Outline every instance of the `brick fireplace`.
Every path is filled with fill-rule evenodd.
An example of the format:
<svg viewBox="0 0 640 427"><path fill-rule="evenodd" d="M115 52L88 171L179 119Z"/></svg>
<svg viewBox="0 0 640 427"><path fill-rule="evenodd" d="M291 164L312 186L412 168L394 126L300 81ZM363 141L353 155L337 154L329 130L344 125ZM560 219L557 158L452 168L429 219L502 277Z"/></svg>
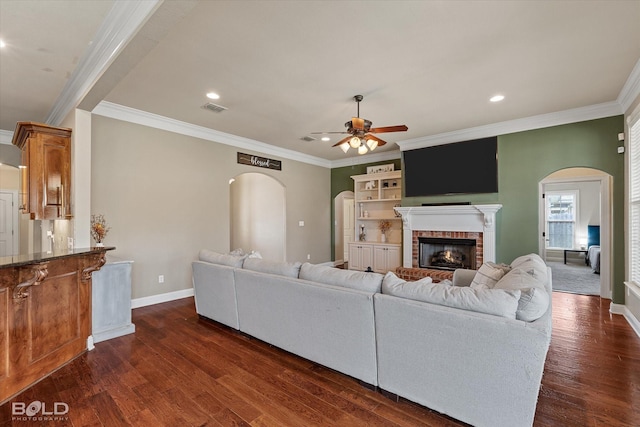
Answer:
<svg viewBox="0 0 640 427"><path fill-rule="evenodd" d="M467 243L471 240L475 242L473 251L475 258L472 263L475 269L479 268L484 262L495 261L496 236L495 231L495 217L502 205L494 204L490 205L455 205L406 207L394 208L402 215L403 225L403 267L398 271L414 279L427 275L426 269L420 267L419 257L420 238L433 238L451 240L459 239ZM445 278L452 275L443 273L438 275ZM430 266L428 271L432 271Z"/></svg>

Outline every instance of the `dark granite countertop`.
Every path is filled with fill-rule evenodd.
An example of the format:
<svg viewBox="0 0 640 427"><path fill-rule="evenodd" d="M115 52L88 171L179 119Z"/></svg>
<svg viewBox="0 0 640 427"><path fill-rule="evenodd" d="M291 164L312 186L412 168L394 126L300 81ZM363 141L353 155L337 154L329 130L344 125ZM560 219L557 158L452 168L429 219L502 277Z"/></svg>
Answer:
<svg viewBox="0 0 640 427"><path fill-rule="evenodd" d="M0 269L4 268L21 266L40 263L62 258L114 250L116 247L92 247L90 248L76 248L72 250L64 250L49 252L44 252L27 254L13 255L15 256L0 257Z"/></svg>

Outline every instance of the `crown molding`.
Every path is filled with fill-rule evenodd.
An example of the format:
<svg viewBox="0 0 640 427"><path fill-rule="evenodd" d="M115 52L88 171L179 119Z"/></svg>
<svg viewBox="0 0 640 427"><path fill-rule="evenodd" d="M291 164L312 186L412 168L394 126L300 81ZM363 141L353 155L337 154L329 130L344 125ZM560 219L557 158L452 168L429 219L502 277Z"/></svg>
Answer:
<svg viewBox="0 0 640 427"><path fill-rule="evenodd" d="M141 27L163 2L163 0L146 0L142 1L116 1L102 23L89 47L85 52L55 102L46 119L46 123L55 126L59 126L69 113L76 108L93 86Z"/></svg>
<svg viewBox="0 0 640 427"><path fill-rule="evenodd" d="M631 106L636 99L640 96L640 58L636 63L633 69L621 91L618 97L617 102L621 105L624 112L628 111Z"/></svg>
<svg viewBox="0 0 640 427"><path fill-rule="evenodd" d="M623 114L622 106L616 101L573 109L523 118L449 132L397 142L401 151L405 151L432 146L513 133L597 119Z"/></svg>
<svg viewBox="0 0 640 427"><path fill-rule="evenodd" d="M106 101L101 101L91 113L98 115L180 134L258 152L327 168L332 168L331 161L317 157L308 155L292 150L282 148L254 140L218 131L169 118L124 106Z"/></svg>
<svg viewBox="0 0 640 427"><path fill-rule="evenodd" d="M12 142L14 131L0 130L0 144L5 144L10 145L13 143Z"/></svg>

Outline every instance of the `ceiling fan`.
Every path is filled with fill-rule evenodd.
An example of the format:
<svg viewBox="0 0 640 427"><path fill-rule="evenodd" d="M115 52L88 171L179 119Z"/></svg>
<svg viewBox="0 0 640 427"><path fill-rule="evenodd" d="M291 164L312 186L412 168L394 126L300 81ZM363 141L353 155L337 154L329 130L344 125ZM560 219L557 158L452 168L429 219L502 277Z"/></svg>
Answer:
<svg viewBox="0 0 640 427"><path fill-rule="evenodd" d="M359 104L363 99L363 95L355 95L354 98L357 104L357 117L353 117L352 120L345 123L346 131L340 132L314 132L311 134L347 134L349 135L333 145L333 147L340 146L345 153L351 148L357 149L359 154L364 154L369 151L373 151L376 147L386 145L385 141L372 134L392 132L408 131L407 125L401 125L372 128L372 122L368 120L359 117Z"/></svg>

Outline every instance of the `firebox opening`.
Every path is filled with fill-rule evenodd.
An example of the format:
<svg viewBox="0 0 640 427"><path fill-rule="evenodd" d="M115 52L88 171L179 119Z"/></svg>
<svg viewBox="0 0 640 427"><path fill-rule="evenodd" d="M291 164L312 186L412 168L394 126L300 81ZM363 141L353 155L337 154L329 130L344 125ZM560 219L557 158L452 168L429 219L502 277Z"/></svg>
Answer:
<svg viewBox="0 0 640 427"><path fill-rule="evenodd" d="M418 259L420 268L429 268L447 270L454 270L458 268L476 269L476 241L472 239L429 238L421 237L418 239L419 255Z"/></svg>

